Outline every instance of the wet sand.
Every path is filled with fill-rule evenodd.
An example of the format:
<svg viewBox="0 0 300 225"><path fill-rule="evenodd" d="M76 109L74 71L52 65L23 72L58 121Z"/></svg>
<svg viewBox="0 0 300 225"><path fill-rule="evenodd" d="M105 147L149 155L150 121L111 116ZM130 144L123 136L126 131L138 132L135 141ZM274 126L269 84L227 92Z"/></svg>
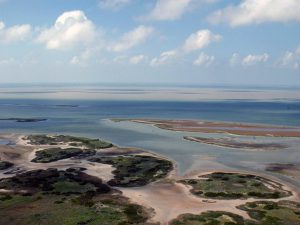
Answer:
<svg viewBox="0 0 300 225"><path fill-rule="evenodd" d="M227 138L213 138L193 137L187 136L183 139L187 140L216 146L220 147L233 148L248 150L277 150L287 148L288 146L283 144L275 143L271 143L263 142L265 143L252 142L254 141L250 142L237 141Z"/></svg>

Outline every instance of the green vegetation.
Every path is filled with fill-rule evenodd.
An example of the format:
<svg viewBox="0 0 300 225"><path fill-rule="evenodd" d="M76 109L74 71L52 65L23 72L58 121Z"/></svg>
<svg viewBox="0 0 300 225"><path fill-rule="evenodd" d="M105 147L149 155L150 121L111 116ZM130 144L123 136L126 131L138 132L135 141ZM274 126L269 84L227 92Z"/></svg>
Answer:
<svg viewBox="0 0 300 225"><path fill-rule="evenodd" d="M13 166L15 164L5 161L0 161L0 170L4 170L9 168Z"/></svg>
<svg viewBox="0 0 300 225"><path fill-rule="evenodd" d="M198 215L188 214L182 215L178 218L174 220L169 224L172 225L255 225L256 223L252 221L246 220L242 217L238 215L232 213L219 211L209 211Z"/></svg>
<svg viewBox="0 0 300 225"><path fill-rule="evenodd" d="M247 211L250 217L260 222L257 224L266 225L300 225L300 203L289 201L281 201L277 202L265 201L258 201L256 202L251 202L244 205L238 207L239 209Z"/></svg>
<svg viewBox="0 0 300 225"><path fill-rule="evenodd" d="M142 186L162 178L166 176L173 168L172 162L165 160L150 156L134 155L130 156L103 157L96 157L89 159L89 161L107 164L109 164L116 168L113 172L115 176L114 179L109 181L108 184L112 186L118 186L129 187Z"/></svg>
<svg viewBox="0 0 300 225"><path fill-rule="evenodd" d="M98 193L106 193L110 191L110 187L103 183L101 179L88 175L84 173L78 169L68 169L65 171L59 171L56 169L48 169L46 170L35 170L15 175L14 177L6 178L0 180L0 189L4 189L11 190L18 193L19 192L30 194L36 193L42 191L45 193L56 194L63 194L82 193L88 191L95 191ZM71 185L74 188L70 188Z"/></svg>
<svg viewBox="0 0 300 225"><path fill-rule="evenodd" d="M127 199L119 195L103 195L87 194L76 196L67 196L63 197L56 195L44 195L36 194L32 196L14 196L7 200L0 200L0 224L11 225L35 225L39 224L48 225L97 225L102 224L119 225L142 224L148 219L148 214L141 206L128 203ZM89 205L85 203L89 201Z"/></svg>
<svg viewBox="0 0 300 225"><path fill-rule="evenodd" d="M71 146L80 146L91 149L98 149L109 148L113 146L112 144L98 139L92 139L81 137L77 137L65 135L52 135L54 136L46 135L30 135L25 138L27 141L28 139L30 144L37 145L51 145L68 144Z"/></svg>
<svg viewBox="0 0 300 225"><path fill-rule="evenodd" d="M258 198L266 198L273 199L284 197L291 195L292 194L288 191L283 190L281 185L264 178L258 176L252 175L248 175L232 173L213 173L206 175L198 177L201 179L190 179L182 180L179 182L192 186L191 192L195 195L207 198L220 199L228 199L251 198L249 197Z"/></svg>
<svg viewBox="0 0 300 225"><path fill-rule="evenodd" d="M35 225L39 224L48 225L97 225L101 224L118 225L144 224L148 218L148 214L144 208L138 205L129 203L127 198L122 197L120 192L112 189L98 178L86 174L82 172L82 168L71 168L66 171L59 171L55 169L39 170L31 171L16 175L13 177L0 180L0 189L5 189L10 190L12 194L0 194L0 224L11 225Z"/></svg>
<svg viewBox="0 0 300 225"><path fill-rule="evenodd" d="M60 148L51 148L42 150L36 152L36 156L32 161L32 162L41 163L47 163L60 160L69 158L74 157L85 157L90 156L95 154L97 152L94 150L85 149L73 148L68 148L64 149Z"/></svg>

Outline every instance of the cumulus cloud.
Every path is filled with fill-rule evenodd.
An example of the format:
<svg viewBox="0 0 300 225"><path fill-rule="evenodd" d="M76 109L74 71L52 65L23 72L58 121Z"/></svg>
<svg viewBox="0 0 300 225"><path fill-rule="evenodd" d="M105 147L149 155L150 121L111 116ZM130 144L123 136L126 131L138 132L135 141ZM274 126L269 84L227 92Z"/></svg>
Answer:
<svg viewBox="0 0 300 225"><path fill-rule="evenodd" d="M47 49L68 49L77 46L87 45L89 43L93 41L96 35L96 30L93 23L85 16L84 12L77 10L79 11L69 11L64 13L58 17L53 26L47 29L43 30L40 34L37 39L38 42L45 44Z"/></svg>
<svg viewBox="0 0 300 225"><path fill-rule="evenodd" d="M10 43L14 42L23 41L27 39L30 35L31 31L31 26L27 24L22 25L18 25L10 27L6 27L4 23L0 21L0 42L3 43Z"/></svg>
<svg viewBox="0 0 300 225"><path fill-rule="evenodd" d="M209 66L214 62L215 58L214 56L210 56L205 54L206 53L201 53L198 57L194 62L194 65L203 66Z"/></svg>
<svg viewBox="0 0 300 225"><path fill-rule="evenodd" d="M148 39L154 31L155 30L151 27L145 26L140 26L136 28L135 29L124 34L118 42L111 44L108 48L108 50L116 52L120 52L125 51L134 47L142 43Z"/></svg>
<svg viewBox="0 0 300 225"><path fill-rule="evenodd" d="M258 63L263 63L268 61L269 57L270 56L266 53L259 55L251 55L251 54L243 58L242 63L243 65L248 66L254 65Z"/></svg>
<svg viewBox="0 0 300 225"><path fill-rule="evenodd" d="M296 50L292 51L286 51L283 56L279 59L278 65L281 67L286 68L292 68L296 69L300 68L300 45Z"/></svg>
<svg viewBox="0 0 300 225"><path fill-rule="evenodd" d="M148 58L144 55L140 54L141 55L138 55L130 57L129 62L132 64L138 64L146 60Z"/></svg>
<svg viewBox="0 0 300 225"><path fill-rule="evenodd" d="M103 9L118 10L128 5L133 1L131 0L100 0L99 3L99 7Z"/></svg>
<svg viewBox="0 0 300 225"><path fill-rule="evenodd" d="M215 12L208 19L213 23L218 23L225 22L229 23L232 27L253 24L258 24L266 22L284 22L295 21L300 22L300 7L299 0L242 0L238 5L230 6Z"/></svg>
<svg viewBox="0 0 300 225"><path fill-rule="evenodd" d="M173 59L177 56L177 52L175 51L164 51L166 52L162 52L159 57L153 58L150 63L151 66L158 66L170 63L172 60Z"/></svg>
<svg viewBox="0 0 300 225"><path fill-rule="evenodd" d="M154 8L148 15L144 17L144 19L151 20L175 20L181 17L187 9L192 0L179 0L181 1L175 0L157 0L156 4Z"/></svg>
<svg viewBox="0 0 300 225"><path fill-rule="evenodd" d="M210 30L200 30L195 33L191 34L185 41L182 46L178 47L179 48L169 51L163 52L157 57L153 58L150 64L150 65L155 66L157 66L167 64L171 62L178 56L183 56L185 55L201 49L208 46L211 42L215 42L221 40L222 36L217 34L213 34ZM205 55L199 55L201 56L197 63L200 63L200 60L205 60L203 59L207 56ZM209 58L211 59L206 59L212 61L215 59Z"/></svg>
<svg viewBox="0 0 300 225"><path fill-rule="evenodd" d="M199 30L199 31L190 35L185 42L183 46L183 50L186 52L189 52L204 48L204 47L208 46L211 42L215 42L221 40L222 38L222 36L217 34L213 34L210 30Z"/></svg>
<svg viewBox="0 0 300 225"><path fill-rule="evenodd" d="M166 21L173 21L181 18L186 12L191 10L196 7L200 4L207 3L212 3L218 1L216 0L157 0L155 5L153 9L146 16L142 16L141 19L147 20Z"/></svg>

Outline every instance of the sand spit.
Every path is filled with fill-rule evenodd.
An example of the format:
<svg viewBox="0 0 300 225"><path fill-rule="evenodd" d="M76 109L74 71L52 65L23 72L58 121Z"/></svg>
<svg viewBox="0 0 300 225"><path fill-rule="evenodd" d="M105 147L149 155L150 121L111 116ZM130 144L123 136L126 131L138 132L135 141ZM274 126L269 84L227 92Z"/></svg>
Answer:
<svg viewBox="0 0 300 225"><path fill-rule="evenodd" d="M300 128L268 125L239 123L225 122L195 121L197 120L162 120L140 119L131 119L126 121L148 124L153 125L159 128L164 129L175 131L193 132L210 133L224 133L236 135L253 136L278 137L300 137ZM122 119L114 121L123 121Z"/></svg>

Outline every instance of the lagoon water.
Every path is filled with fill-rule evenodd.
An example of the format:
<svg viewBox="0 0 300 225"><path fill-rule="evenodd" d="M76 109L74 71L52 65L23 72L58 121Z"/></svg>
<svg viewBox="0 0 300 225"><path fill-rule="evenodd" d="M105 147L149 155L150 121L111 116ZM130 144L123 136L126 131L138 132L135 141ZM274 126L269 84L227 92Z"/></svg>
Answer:
<svg viewBox="0 0 300 225"><path fill-rule="evenodd" d="M247 151L239 149L222 148L183 140L183 136L191 133L167 131L148 125L129 122L111 122L110 118L149 118L172 119L193 119L217 121L227 121L295 126L300 126L300 101L275 101L271 102L253 101L214 101L188 102L136 101L116 101L36 100L11 100L0 100L0 118L4 119L11 118L44 118L48 120L41 122L22 123L9 120L0 120L0 133L14 132L19 133L53 133L102 138L123 147L134 147L141 148L167 156L177 162L179 174L183 175L193 170L206 171L225 169L234 171L235 170L249 171L266 173L264 169L266 164L278 162L285 163L300 163L300 140L296 138L255 138L256 141L278 141L290 144L288 149L272 151ZM281 178L300 187L300 182L277 174ZM223 135L203 134L194 134L206 137ZM254 137L234 137L248 140Z"/></svg>

